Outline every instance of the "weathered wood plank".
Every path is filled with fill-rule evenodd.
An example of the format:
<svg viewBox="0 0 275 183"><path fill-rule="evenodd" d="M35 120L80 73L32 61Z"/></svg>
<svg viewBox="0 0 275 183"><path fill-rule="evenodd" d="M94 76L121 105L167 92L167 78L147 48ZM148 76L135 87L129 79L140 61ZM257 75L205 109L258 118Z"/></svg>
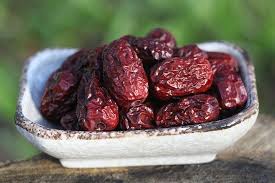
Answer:
<svg viewBox="0 0 275 183"><path fill-rule="evenodd" d="M199 165L165 166L132 167L128 168L91 169L67 169L62 167L57 160L46 155L42 154L32 159L18 162L8 163L0 165L0 182L148 182L146 183L155 182L275 182L275 119L268 116L260 115L256 124L250 132L236 144L220 154L217 160L211 163Z"/></svg>

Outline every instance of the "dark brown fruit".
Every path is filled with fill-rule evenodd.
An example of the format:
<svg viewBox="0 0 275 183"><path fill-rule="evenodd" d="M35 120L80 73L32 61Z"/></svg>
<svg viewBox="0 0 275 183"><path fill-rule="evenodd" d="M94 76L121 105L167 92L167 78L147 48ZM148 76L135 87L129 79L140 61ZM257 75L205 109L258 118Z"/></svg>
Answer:
<svg viewBox="0 0 275 183"><path fill-rule="evenodd" d="M139 58L141 58L144 68L147 74L151 73L150 72L150 68L155 64L162 60L167 58L171 58L173 54L173 49L164 42L160 41L159 39L147 38L140 38L129 35L127 35L120 38L125 40L130 44L137 54Z"/></svg>
<svg viewBox="0 0 275 183"><path fill-rule="evenodd" d="M214 74L218 71L227 70L238 71L238 66L236 60L230 55L225 53L215 52L207 52L209 62L210 62L212 70Z"/></svg>
<svg viewBox="0 0 275 183"><path fill-rule="evenodd" d="M139 38L131 35L127 35L120 38L127 41L132 47L141 59L144 65L144 67L149 68L153 65L159 61L167 58L171 58L173 54L173 48L167 45L166 42L160 40L156 38L147 38L149 37L143 38Z"/></svg>
<svg viewBox="0 0 275 183"><path fill-rule="evenodd" d="M191 58L189 57L193 58L196 58L207 59L208 55L196 45L194 44L190 44L192 45L187 45L180 48L177 48L174 55L176 57Z"/></svg>
<svg viewBox="0 0 275 183"><path fill-rule="evenodd" d="M234 57L226 53L202 51L196 44L192 44L177 48L174 36L166 30L161 28L155 28L144 37L139 37L127 35L104 46L93 49L81 49L66 59L59 69L50 75L41 100L40 110L45 119L60 124L65 130L108 131L119 129L124 130L134 130L151 129L157 127L167 127L202 123L225 118L239 112L247 102L248 96L245 86L238 72L239 70L237 62Z"/></svg>
<svg viewBox="0 0 275 183"><path fill-rule="evenodd" d="M155 63L155 61L159 61L164 59L171 58L173 54L173 50L171 47L167 46L167 44L155 39L144 38L140 38L138 39L137 39L134 45L137 48L139 57L145 61L145 63L149 63L151 62Z"/></svg>
<svg viewBox="0 0 275 183"><path fill-rule="evenodd" d="M80 80L84 69L88 67L92 69L100 70L102 64L100 59L101 53L102 48L96 48L95 50L89 49L82 49L77 52L66 59L60 68L51 75L46 85L43 96L42 96L40 109L43 116L49 120L57 122L61 119L62 115L63 116L74 108L76 104L76 93L78 86Z"/></svg>
<svg viewBox="0 0 275 183"><path fill-rule="evenodd" d="M102 68L102 61L101 56L104 46L93 49L86 49L88 48L81 49L74 54L67 58L64 62L61 67L62 70L72 70L72 71L77 73L81 73L82 69L89 67L92 69L101 70Z"/></svg>
<svg viewBox="0 0 275 183"><path fill-rule="evenodd" d="M214 75L214 84L217 90L218 90L219 96L220 104L223 109L230 110L234 110L237 108L241 107L246 103L247 99L247 92L243 82L241 78L238 73L237 74L238 68L237 61L230 55L225 53L213 52L207 52L209 61L211 65L212 69L215 74Z"/></svg>
<svg viewBox="0 0 275 183"><path fill-rule="evenodd" d="M78 84L78 78L70 71L65 71L58 71L52 74L47 83L45 89L44 94L42 97L40 109L44 117L55 122L59 121L63 115L72 110L75 104L76 100L76 92Z"/></svg>
<svg viewBox="0 0 275 183"><path fill-rule="evenodd" d="M106 91L100 84L98 73L95 71L86 71L83 76L79 87L77 101L77 107L76 112L79 124L83 130L90 131L109 131L114 130L118 126L119 120L118 106L111 98Z"/></svg>
<svg viewBox="0 0 275 183"><path fill-rule="evenodd" d="M119 106L126 109L139 103L144 102L148 95L148 80L141 61L132 47L125 39L121 39L114 41L108 46L104 49L103 54L103 63L104 83L106 87L114 98Z"/></svg>
<svg viewBox="0 0 275 183"><path fill-rule="evenodd" d="M238 74L237 72L229 70L221 70L223 71L216 72L215 76L214 83L219 93L220 99L220 104L223 109L226 109L233 110L239 107L242 107L246 103L248 95L245 87L243 82L241 78Z"/></svg>
<svg viewBox="0 0 275 183"><path fill-rule="evenodd" d="M195 57L185 58L175 57L166 60L154 66L151 70L150 76L153 87L153 91L156 97L162 100L166 100L172 97L183 96L191 94L200 93L207 91L211 87L213 78L213 74L208 60L202 57Z"/></svg>
<svg viewBox="0 0 275 183"><path fill-rule="evenodd" d="M166 30L165 30L161 28L155 28L157 29L153 29L151 32L150 31L146 37L152 39L154 39L166 44L167 46L171 48L175 48L176 46L176 40L172 34Z"/></svg>
<svg viewBox="0 0 275 183"><path fill-rule="evenodd" d="M200 94L198 95L190 96L182 99L178 102L174 103L171 103L161 108L157 114L156 118L156 122L157 126L162 127L168 127L193 124L202 123L203 123L211 121L218 119L220 111L219 103L218 102L216 98L212 96L204 94Z"/></svg>
<svg viewBox="0 0 275 183"><path fill-rule="evenodd" d="M122 130L137 130L146 129L155 128L154 121L154 112L152 106L149 104L143 104L136 106L129 109L126 114L122 114L121 117L120 122L120 126Z"/></svg>
<svg viewBox="0 0 275 183"><path fill-rule="evenodd" d="M80 130L77 117L76 115L76 111L74 110L73 110L69 112L62 117L60 121L61 126L66 130Z"/></svg>

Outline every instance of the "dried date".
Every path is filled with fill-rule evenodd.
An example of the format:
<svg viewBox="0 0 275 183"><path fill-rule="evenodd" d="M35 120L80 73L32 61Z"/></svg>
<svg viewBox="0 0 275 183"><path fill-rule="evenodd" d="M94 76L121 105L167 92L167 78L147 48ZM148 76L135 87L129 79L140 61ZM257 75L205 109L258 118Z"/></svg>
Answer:
<svg viewBox="0 0 275 183"><path fill-rule="evenodd" d="M215 52L207 52L209 62L210 62L212 70L214 74L218 71L218 72L220 71L222 72L226 70L237 71L238 71L238 66L236 60L230 55L225 53Z"/></svg>
<svg viewBox="0 0 275 183"><path fill-rule="evenodd" d="M103 54L103 65L104 83L106 87L114 98L119 106L123 108L127 108L142 102L147 98L148 94L148 80L141 61L132 47L125 39L120 39L115 41L114 41L108 46L104 49Z"/></svg>
<svg viewBox="0 0 275 183"><path fill-rule="evenodd" d="M155 127L154 122L154 112L152 106L149 104L143 104L136 106L129 109L126 114L122 114L121 117L120 122L120 126L122 130L137 130L154 128Z"/></svg>
<svg viewBox="0 0 275 183"><path fill-rule="evenodd" d="M80 80L84 69L88 67L92 69L100 70L102 66L100 58L101 58L102 47L100 47L94 50L90 49L82 49L78 51L74 54L67 58L59 69L52 74L48 80L41 101L40 110L44 117L48 119L56 122L60 120L62 116L66 114L66 113L74 108L76 101L76 93L78 86Z"/></svg>
<svg viewBox="0 0 275 183"><path fill-rule="evenodd" d="M241 107L246 103L247 99L247 92L243 82L241 78L238 73L237 74L238 68L237 61L230 55L225 53L213 52L207 52L209 61L211 65L212 69L214 73L214 84L219 94L219 99L221 107L226 110L234 110L237 108Z"/></svg>
<svg viewBox="0 0 275 183"><path fill-rule="evenodd" d="M149 32L146 37L140 38L134 36L128 35L121 37L126 40L134 47L140 58L142 58L146 63L151 62L153 62L153 60L157 60L157 61L169 58L171 58L173 54L173 50L176 46L176 41L173 35L169 32L165 30L160 28L156 28Z"/></svg>
<svg viewBox="0 0 275 183"><path fill-rule="evenodd" d="M171 58L173 54L173 48L167 45L165 41L160 41L160 39L148 38L141 38L135 37L131 35L127 35L120 38L126 40L132 47L141 59L145 67L150 67L156 63L156 61L159 61L167 58Z"/></svg>
<svg viewBox="0 0 275 183"><path fill-rule="evenodd" d="M203 59L207 59L208 57L207 53L202 50L195 44L190 44L192 45L187 45L180 48L177 48L174 55L176 57L190 58Z"/></svg>
<svg viewBox="0 0 275 183"><path fill-rule="evenodd" d="M67 130L80 130L79 123L78 125L78 120L76 115L76 111L74 110L71 111L66 114L61 118L60 123L63 128Z"/></svg>
<svg viewBox="0 0 275 183"><path fill-rule="evenodd" d="M82 77L80 85L78 90L77 103L77 107L76 112L80 127L87 131L109 131L114 130L118 126L119 120L118 107L114 100L112 100L108 93L100 84L98 73L96 71L90 70L91 71L86 71Z"/></svg>
<svg viewBox="0 0 275 183"><path fill-rule="evenodd" d="M101 60L102 55L101 55L103 50L105 46L101 46L103 47L98 47L94 49L90 49L86 48L81 49L69 57L65 60L61 67L62 70L70 70L74 72L75 72L75 74L81 73L82 70L88 67L91 69L100 70L102 69L102 58Z"/></svg>
<svg viewBox="0 0 275 183"><path fill-rule="evenodd" d="M241 107L246 103L248 95L245 87L243 82L241 78L238 74L237 72L229 70L223 70L215 73L214 83L219 93L220 104L223 109L233 110L239 107Z"/></svg>
<svg viewBox="0 0 275 183"><path fill-rule="evenodd" d="M146 63L149 63L154 61L159 61L164 59L171 58L173 54L173 50L171 47L167 46L167 44L155 39L144 38L140 38L136 40L135 44L134 44L138 51L138 54L141 59L145 60Z"/></svg>
<svg viewBox="0 0 275 183"><path fill-rule="evenodd" d="M200 57L195 57L185 58L176 57L167 59L160 63L154 66L151 70L150 77L153 87L153 91L155 96L160 99L166 100L172 97L183 96L191 94L200 93L207 91L211 87L213 79L213 75L210 64L207 59Z"/></svg>
<svg viewBox="0 0 275 183"><path fill-rule="evenodd" d="M226 53L202 51L195 43L178 48L174 36L166 30L161 28L155 28L144 37L139 37L127 35L104 46L93 49L81 49L66 59L58 70L53 73L49 78L42 96L40 108L42 114L46 119L60 124L65 130L108 131L117 129L126 130L137 130L202 123L225 118L242 110L247 100L248 96L245 86L240 76L237 61L234 57Z"/></svg>
<svg viewBox="0 0 275 183"><path fill-rule="evenodd" d="M46 85L46 86L41 102L40 110L44 117L55 122L58 122L61 118L64 115L72 109L76 101L76 95L75 91L77 90L78 82L78 78L70 71L64 70L66 71L58 71L53 73L49 79Z"/></svg>
<svg viewBox="0 0 275 183"><path fill-rule="evenodd" d="M220 111L219 103L218 102L216 98L210 95L204 94L200 94L198 95L190 96L182 99L179 101L175 103L171 103L161 108L157 114L156 118L156 122L157 126L162 127L168 127L193 124L202 123L203 123L211 121L218 119Z"/></svg>
<svg viewBox="0 0 275 183"><path fill-rule="evenodd" d="M166 44L168 47L172 48L172 49L176 47L176 40L175 38L171 33L164 29L160 28L155 28L157 29L154 29L148 33L147 38L154 39Z"/></svg>

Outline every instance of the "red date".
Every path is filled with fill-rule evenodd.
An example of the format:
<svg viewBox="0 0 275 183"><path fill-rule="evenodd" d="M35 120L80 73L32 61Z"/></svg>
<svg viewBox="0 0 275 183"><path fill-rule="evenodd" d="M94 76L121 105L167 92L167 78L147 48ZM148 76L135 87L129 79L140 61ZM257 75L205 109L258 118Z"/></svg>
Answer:
<svg viewBox="0 0 275 183"><path fill-rule="evenodd" d="M155 39L143 38L139 38L141 39L137 39L136 43L134 44L136 47L138 51L138 55L144 60L145 60L145 63L149 63L155 60L156 61L162 60L164 59L171 58L173 54L173 50L171 47L167 46L167 44Z"/></svg>
<svg viewBox="0 0 275 183"><path fill-rule="evenodd" d="M76 95L75 91L77 90L78 78L70 71L57 71L52 74L47 83L46 86L44 93L42 97L40 109L42 114L49 120L55 121L56 122L60 120L63 115L64 115L72 109L76 101Z"/></svg>
<svg viewBox="0 0 275 183"><path fill-rule="evenodd" d="M125 108L141 103L147 98L148 94L148 80L144 69L141 61L134 50L128 42L124 39L120 39L113 42L103 50L103 65L104 81L106 87L117 102L120 107Z"/></svg>
<svg viewBox="0 0 275 183"><path fill-rule="evenodd" d="M218 91L219 95L220 104L223 109L232 110L237 109L235 108L241 107L246 103L247 99L247 93L243 82L241 78L237 72L238 70L238 66L236 60L230 55L225 53L213 52L208 52L208 58L214 73L214 84L216 87Z"/></svg>
<svg viewBox="0 0 275 183"><path fill-rule="evenodd" d="M160 99L164 100L168 99L172 97L183 96L191 94L200 93L207 91L211 87L213 78L213 74L209 63L207 59L198 57L198 58L194 57L186 58L175 57L165 60L159 64L155 65L151 70L150 78L153 86L153 90L156 97Z"/></svg>
<svg viewBox="0 0 275 183"><path fill-rule="evenodd" d="M164 29L161 28L157 28L148 33L147 38L154 39L166 44L168 47L172 48L172 49L176 47L176 40L175 38L171 33Z"/></svg>
<svg viewBox="0 0 275 183"><path fill-rule="evenodd" d="M218 102L216 98L212 96L204 94L200 94L198 95L190 96L182 99L179 101L175 103L171 103L161 108L157 114L156 118L156 122L157 126L164 127L168 127L193 124L202 123L203 123L211 121L218 119L220 111L219 103Z"/></svg>
<svg viewBox="0 0 275 183"><path fill-rule="evenodd" d="M136 106L129 109L127 113L121 115L121 117L120 126L122 130L133 130L148 129L153 128L155 127L154 122L154 112L152 106L149 104L143 104Z"/></svg>
<svg viewBox="0 0 275 183"><path fill-rule="evenodd" d="M80 80L84 69L88 67L93 69L100 70L101 66L100 58L101 56L101 52L102 48L98 48L94 50L90 49L82 49L77 52L66 59L60 68L51 75L47 83L42 97L41 104L40 108L43 116L50 120L55 121L59 121L63 115L74 108L76 103L76 93L78 86Z"/></svg>
<svg viewBox="0 0 275 183"><path fill-rule="evenodd" d="M183 47L177 49L174 56L178 57L189 58L203 59L207 59L208 55L196 45L194 44L190 44L192 45L187 45Z"/></svg>
<svg viewBox="0 0 275 183"><path fill-rule="evenodd" d="M149 64L155 60L157 61L169 58L171 58L173 54L173 50L176 46L176 41L173 35L169 32L165 30L160 28L157 28L149 32L147 36L143 38L138 38L130 35L124 36L122 38L128 41L136 50L138 54L143 60L145 63L149 63Z"/></svg>
<svg viewBox="0 0 275 183"><path fill-rule="evenodd" d="M118 107L116 103L111 98L103 87L101 87L98 74L96 71L87 71L83 76L79 87L77 101L77 107L76 112L80 127L87 131L109 131L114 130L118 126L119 120Z"/></svg>
<svg viewBox="0 0 275 183"><path fill-rule="evenodd" d="M102 53L103 49L107 46L103 45L105 46L98 47L94 49L90 49L86 48L81 49L74 54L67 58L65 62L62 64L61 68L65 70L72 70L80 72L81 69L85 67L90 67L90 69L100 70L102 66Z"/></svg>
<svg viewBox="0 0 275 183"><path fill-rule="evenodd" d="M196 44L192 44L177 48L175 37L165 29L156 28L143 37L127 35L106 45L93 49L81 49L66 59L59 69L50 75L41 99L40 110L45 119L58 123L66 130L100 131L123 130L137 130L203 123L225 118L242 110L248 99L248 94L240 75L237 60L232 56L226 53L202 51Z"/></svg>
<svg viewBox="0 0 275 183"><path fill-rule="evenodd" d="M230 55L225 53L215 52L207 52L209 62L210 62L212 70L214 74L218 71L219 73L219 71L223 72L223 70L227 70L238 71L238 66L236 60Z"/></svg>
<svg viewBox="0 0 275 183"><path fill-rule="evenodd" d="M66 114L61 118L60 123L63 128L67 130L80 130L79 123L78 125L78 120L76 115L76 111L74 110L71 111Z"/></svg>
<svg viewBox="0 0 275 183"><path fill-rule="evenodd" d="M222 108L232 110L242 106L246 103L247 99L247 92L243 82L240 76L236 72L232 71L229 71L224 70L217 72L215 75L214 83L219 93L220 99L220 103Z"/></svg>
<svg viewBox="0 0 275 183"><path fill-rule="evenodd" d="M167 58L171 58L173 54L173 48L167 45L165 41L161 41L162 38L159 39L155 38L140 38L129 35L127 35L120 38L125 40L130 44L137 54L139 58L141 58L143 64L146 71L149 71L151 66L160 61Z"/></svg>

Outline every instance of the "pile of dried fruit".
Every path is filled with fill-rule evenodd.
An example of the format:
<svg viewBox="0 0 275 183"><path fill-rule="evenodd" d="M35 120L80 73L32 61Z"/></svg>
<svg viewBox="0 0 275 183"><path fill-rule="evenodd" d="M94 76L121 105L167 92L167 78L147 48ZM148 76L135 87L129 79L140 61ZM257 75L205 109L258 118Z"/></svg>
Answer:
<svg viewBox="0 0 275 183"><path fill-rule="evenodd" d="M59 69L52 74L47 83L41 102L40 110L44 117L53 122L61 124L64 129L71 130L101 131L147 129L161 127L167 127L203 123L223 118L229 114L233 114L244 106L247 100L247 93L243 82L238 72L238 66L236 60L231 56L225 53L211 52L205 52L195 45L189 45L182 47L177 47L175 38L167 30L157 28L144 37L124 36L107 45L93 49L82 49L68 58Z"/></svg>

